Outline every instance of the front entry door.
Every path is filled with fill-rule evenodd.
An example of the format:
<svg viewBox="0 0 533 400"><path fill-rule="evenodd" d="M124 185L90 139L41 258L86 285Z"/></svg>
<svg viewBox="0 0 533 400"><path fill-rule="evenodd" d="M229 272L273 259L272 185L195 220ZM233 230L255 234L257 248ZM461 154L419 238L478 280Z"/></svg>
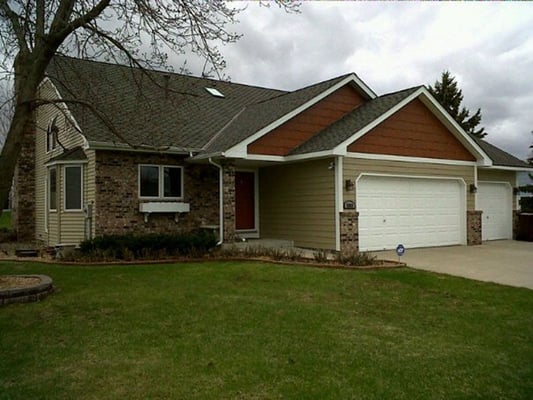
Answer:
<svg viewBox="0 0 533 400"><path fill-rule="evenodd" d="M255 173L253 172L236 171L235 176L236 216L236 230L255 230Z"/></svg>

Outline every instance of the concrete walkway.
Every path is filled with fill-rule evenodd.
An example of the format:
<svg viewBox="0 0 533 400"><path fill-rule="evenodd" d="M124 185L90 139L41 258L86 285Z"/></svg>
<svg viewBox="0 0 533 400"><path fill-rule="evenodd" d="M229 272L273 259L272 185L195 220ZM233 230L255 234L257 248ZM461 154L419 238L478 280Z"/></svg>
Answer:
<svg viewBox="0 0 533 400"><path fill-rule="evenodd" d="M408 249L401 260L411 267L418 269L453 275L482 281L493 282L518 287L533 289L533 243L507 240L485 242L479 246L457 246L430 248ZM381 259L398 260L395 251L373 252Z"/></svg>

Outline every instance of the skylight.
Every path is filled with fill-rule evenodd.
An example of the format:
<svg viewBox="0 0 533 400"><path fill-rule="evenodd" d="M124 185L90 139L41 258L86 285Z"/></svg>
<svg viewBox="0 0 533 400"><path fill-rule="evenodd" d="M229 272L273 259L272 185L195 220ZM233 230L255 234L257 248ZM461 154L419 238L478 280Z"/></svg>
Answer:
<svg viewBox="0 0 533 400"><path fill-rule="evenodd" d="M223 98L225 97L218 89L214 88L206 87L205 90L213 96Z"/></svg>

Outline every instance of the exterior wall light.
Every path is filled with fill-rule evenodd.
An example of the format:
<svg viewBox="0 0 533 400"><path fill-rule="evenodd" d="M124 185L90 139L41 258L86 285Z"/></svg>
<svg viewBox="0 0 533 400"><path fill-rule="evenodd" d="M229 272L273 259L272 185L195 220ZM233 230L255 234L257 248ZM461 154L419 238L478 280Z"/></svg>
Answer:
<svg viewBox="0 0 533 400"><path fill-rule="evenodd" d="M470 193L474 194L477 193L478 188L474 185L476 184L470 184L469 189Z"/></svg>
<svg viewBox="0 0 533 400"><path fill-rule="evenodd" d="M352 180L349 179L345 180L345 190L348 191L353 191L355 188L355 182Z"/></svg>

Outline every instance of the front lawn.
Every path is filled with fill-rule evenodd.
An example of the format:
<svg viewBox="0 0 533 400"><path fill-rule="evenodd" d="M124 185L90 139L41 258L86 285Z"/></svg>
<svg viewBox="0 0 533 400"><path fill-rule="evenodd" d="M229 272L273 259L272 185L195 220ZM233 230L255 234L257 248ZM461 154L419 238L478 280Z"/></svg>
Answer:
<svg viewBox="0 0 533 400"><path fill-rule="evenodd" d="M330 270L251 263L213 262L199 264L137 266L81 267L15 263L0 263L0 274L40 273L50 275L61 290L39 303L0 307L0 399L418 399L533 399L533 291L403 269L374 271Z"/></svg>

